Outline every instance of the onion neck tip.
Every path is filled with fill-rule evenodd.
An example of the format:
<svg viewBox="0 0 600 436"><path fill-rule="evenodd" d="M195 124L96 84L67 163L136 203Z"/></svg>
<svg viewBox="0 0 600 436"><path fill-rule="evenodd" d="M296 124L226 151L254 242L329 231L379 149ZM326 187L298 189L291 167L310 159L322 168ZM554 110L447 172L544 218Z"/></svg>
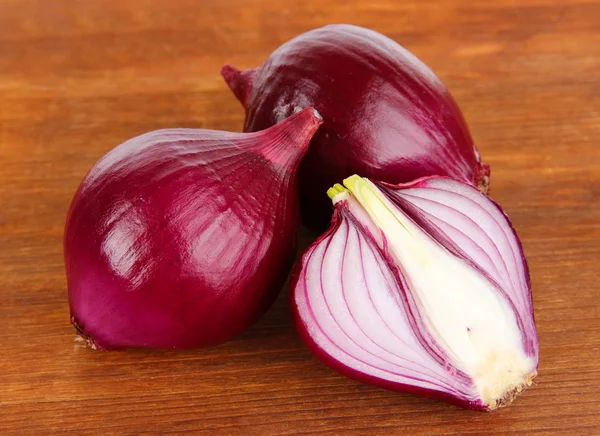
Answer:
<svg viewBox="0 0 600 436"><path fill-rule="evenodd" d="M342 193L347 192L347 190L345 187L338 183L337 182L334 186L327 190L327 193L328 197L333 201L334 205L338 200L335 199L338 195Z"/></svg>
<svg viewBox="0 0 600 436"><path fill-rule="evenodd" d="M248 99L252 89L252 83L257 72L257 68L253 68L245 70L240 70L226 63L221 70L221 74L223 78L236 97L242 104L245 108L247 105Z"/></svg>
<svg viewBox="0 0 600 436"><path fill-rule="evenodd" d="M323 118L319 112L314 108L312 108L314 116L321 122L323 122Z"/></svg>

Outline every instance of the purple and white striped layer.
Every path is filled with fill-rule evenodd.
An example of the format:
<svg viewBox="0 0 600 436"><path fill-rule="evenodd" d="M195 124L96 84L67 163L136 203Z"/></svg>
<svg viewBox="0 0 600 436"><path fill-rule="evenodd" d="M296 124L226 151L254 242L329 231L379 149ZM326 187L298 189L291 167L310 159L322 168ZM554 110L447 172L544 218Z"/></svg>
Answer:
<svg viewBox="0 0 600 436"><path fill-rule="evenodd" d="M535 378L538 361L538 341L534 322L528 269L519 240L506 215L498 205L469 185L443 177L424 178L405 185L388 185L352 176L329 191L336 208L330 228L304 253L292 280L291 301L298 331L312 352L326 364L341 373L377 386L436 397L473 409L492 410L508 403Z"/></svg>

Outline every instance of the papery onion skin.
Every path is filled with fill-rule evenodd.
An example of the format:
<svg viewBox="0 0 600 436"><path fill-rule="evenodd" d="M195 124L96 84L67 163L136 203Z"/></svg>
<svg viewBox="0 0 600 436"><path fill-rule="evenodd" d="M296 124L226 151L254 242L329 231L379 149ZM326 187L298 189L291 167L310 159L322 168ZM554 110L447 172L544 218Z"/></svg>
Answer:
<svg viewBox="0 0 600 436"><path fill-rule="evenodd" d="M317 112L308 107L266 131L255 133L235 133L197 129L172 129L155 131L134 138L113 149L98 161L82 182L74 197L67 217L64 240L65 260L72 322L93 348L108 349L133 348L197 348L221 343L235 336L258 319L272 303L283 285L294 260L298 221L297 168L312 136L323 121Z"/></svg>
<svg viewBox="0 0 600 436"><path fill-rule="evenodd" d="M326 244L333 244L332 239L342 224L352 216L345 199L336 203L330 226L315 242L308 247L297 264L291 277L289 299L293 317L299 336L313 355L326 365L341 374L365 383L391 390L415 394L444 401L468 409L483 411L490 411L510 404L522 390L531 385L533 379L537 374L539 348L534 319L529 272L522 248L510 221L500 206L488 198L484 200L492 208L496 208L503 216L517 243L512 252L522 255L517 261L522 262L523 270L518 281L525 302L515 303L515 296L509 297L518 307L513 307L516 317L526 320L519 323L523 337L523 349L526 355L533 360L529 374L523 378L523 384L508 392L494 404L487 404L480 400L473 400L438 389L431 389L376 376L345 363L323 347L311 331L321 330L323 325L315 324L316 320L309 304L307 309L305 300L309 299L308 294L304 297L300 294L308 291L306 286L314 286L315 281L326 280L309 274L307 267L313 255ZM440 177L427 177L405 184L394 185L387 183L374 182L384 193L386 189L400 192L404 189L417 188L435 188L435 182L445 179ZM359 361L365 356L353 356L348 354L344 344L335 345L335 341L329 338L337 351ZM393 261L385 251L380 254L390 266L390 272L394 269ZM372 234L369 229L363 228L363 233ZM329 273L336 275L341 273L336 270ZM339 247L330 249L336 254ZM418 332L414 332L415 337L420 336ZM355 340L349 336L350 341ZM321 258L317 255L317 261ZM323 332L327 338L327 332ZM450 181L455 184L459 182Z"/></svg>
<svg viewBox="0 0 600 436"><path fill-rule="evenodd" d="M221 72L227 83L246 109L244 131L258 131L275 124L301 107L314 106L324 117L324 125L315 136L301 166L299 175L300 201L304 221L310 228L321 229L325 227L331 215L331 204L322 195L329 187L354 173L391 183L401 183L432 175L448 176L474 185L487 193L490 169L482 163L461 111L445 86L426 65L394 41L372 30L350 25L330 25L304 33L283 44L257 69L239 71L226 64Z"/></svg>

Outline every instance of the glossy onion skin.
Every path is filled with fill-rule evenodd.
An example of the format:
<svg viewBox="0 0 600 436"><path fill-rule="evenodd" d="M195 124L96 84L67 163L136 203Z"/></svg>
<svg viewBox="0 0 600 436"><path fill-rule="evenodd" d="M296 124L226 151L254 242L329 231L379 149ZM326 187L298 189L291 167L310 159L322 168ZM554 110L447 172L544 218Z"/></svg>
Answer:
<svg viewBox="0 0 600 436"><path fill-rule="evenodd" d="M304 221L311 227L322 229L328 224L332 211L331 204L323 194L332 185L354 173L391 183L405 183L424 176L437 175L446 176L475 185L486 193L490 168L482 163L462 114L446 87L425 64L394 41L372 30L350 25L329 25L303 34L278 47L258 69L240 72L227 64L222 71L223 77L246 109L245 131L258 131L275 124L302 107L314 106L324 118L324 125L314 137L308 152L301 165L299 176L300 202Z"/></svg>
<svg viewBox="0 0 600 436"><path fill-rule="evenodd" d="M139 347L160 348L193 348L217 344L230 339L258 319L271 304L282 287L294 260L298 215L296 170L312 136L322 122L313 109L306 109L264 132L248 134L194 129L174 129L152 132L132 139L115 148L98 161L82 182L72 202L67 218L64 241L66 269L72 322L92 347L107 349Z"/></svg>

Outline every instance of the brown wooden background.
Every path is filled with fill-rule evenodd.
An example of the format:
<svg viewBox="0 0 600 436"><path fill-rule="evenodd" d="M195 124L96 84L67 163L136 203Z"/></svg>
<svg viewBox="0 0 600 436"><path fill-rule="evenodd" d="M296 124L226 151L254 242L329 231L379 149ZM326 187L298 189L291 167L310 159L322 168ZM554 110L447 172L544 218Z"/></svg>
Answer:
<svg viewBox="0 0 600 436"><path fill-rule="evenodd" d="M542 434L600 435L600 2L577 0L496 0L492 1L408 0L276 0L132 0L94 1L0 0L0 434L151 434L189 431L209 435L331 434L336 435L519 435ZM340 21L372 27L394 38L426 62L448 85L464 111L485 161L493 165L492 196L507 209L523 241L532 272L536 316L541 342L541 361L537 383L510 407L490 414L470 412L426 399L380 390L343 378L318 363L303 346L292 328L284 294L260 323L234 341L212 349L186 352L134 351L106 353L83 349L69 324L61 241L66 209L81 178L102 154L125 139L156 128L180 126L240 130L244 113L219 76L220 65L228 61L239 67L256 66L281 43L310 28Z"/></svg>

